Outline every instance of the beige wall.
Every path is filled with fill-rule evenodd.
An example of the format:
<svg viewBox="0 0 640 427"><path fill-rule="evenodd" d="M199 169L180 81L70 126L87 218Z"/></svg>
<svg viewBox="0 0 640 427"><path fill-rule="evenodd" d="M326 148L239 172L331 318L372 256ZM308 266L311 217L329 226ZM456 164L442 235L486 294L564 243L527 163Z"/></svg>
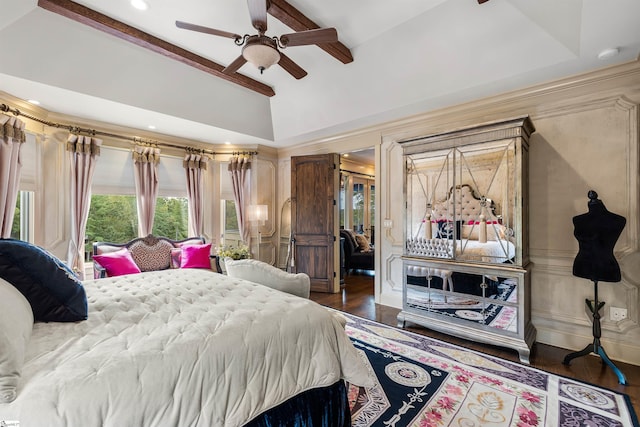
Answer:
<svg viewBox="0 0 640 427"><path fill-rule="evenodd" d="M572 263L578 248L573 234L572 217L587 210L587 190L595 189L610 211L627 217L627 225L616 247L616 254L622 267L623 279L621 283L601 283L599 287L600 299L606 302L602 321L602 344L612 358L640 365L640 330L638 309L640 280L638 229L639 169L638 163L640 83L640 62L635 62L424 114L307 144L292 150L281 150L279 164L280 198L287 199L290 176L288 166L289 156L326 152L346 152L367 147L376 147L376 185L377 191L376 246L376 302L401 308L403 232L404 217L402 187L403 172L402 149L395 141L451 130L462 127L526 114L530 115L537 131L531 139L529 184L530 251L533 264L531 289L533 322L537 329L539 342L571 349L580 349L592 341L590 315L585 308L584 299L593 297L593 283L572 276ZM617 323L609 319L610 306L628 308L628 319ZM384 227L385 220L391 220L391 227Z"/></svg>

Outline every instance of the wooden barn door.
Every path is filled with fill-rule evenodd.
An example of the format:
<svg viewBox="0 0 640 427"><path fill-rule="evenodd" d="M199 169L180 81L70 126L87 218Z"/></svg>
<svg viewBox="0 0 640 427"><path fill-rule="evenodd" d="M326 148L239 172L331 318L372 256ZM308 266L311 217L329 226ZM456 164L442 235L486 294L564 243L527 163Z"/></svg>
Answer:
<svg viewBox="0 0 640 427"><path fill-rule="evenodd" d="M336 293L340 291L339 276L335 266L339 264L339 247L337 242L338 228L338 210L337 201L339 173L339 158L336 153L322 155L294 156L291 160L291 227L293 243L293 272L304 272L311 277L311 291Z"/></svg>

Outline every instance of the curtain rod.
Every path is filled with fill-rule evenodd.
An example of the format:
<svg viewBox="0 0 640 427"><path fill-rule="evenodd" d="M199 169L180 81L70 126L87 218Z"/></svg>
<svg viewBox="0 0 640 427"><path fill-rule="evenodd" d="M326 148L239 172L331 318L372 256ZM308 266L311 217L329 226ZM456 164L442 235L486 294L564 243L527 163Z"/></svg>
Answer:
<svg viewBox="0 0 640 427"><path fill-rule="evenodd" d="M346 169L340 168L339 171L341 172L345 172L350 173L355 175L359 175L368 177L375 178L375 175L367 174L355 171L348 170Z"/></svg>
<svg viewBox="0 0 640 427"><path fill-rule="evenodd" d="M16 116L22 116L34 121L38 122L47 126L68 130L72 133L77 133L88 134L92 136L104 136L123 140L127 140L135 144L139 144L155 146L160 146L184 150L191 152L214 155L218 154L241 155L257 155L259 151L245 151L217 152L209 149L197 148L189 146L183 146L175 144L136 137L127 136L123 135L74 126L62 124L50 121L44 120L23 112L16 108L13 108L3 103L0 106L0 111L12 113Z"/></svg>

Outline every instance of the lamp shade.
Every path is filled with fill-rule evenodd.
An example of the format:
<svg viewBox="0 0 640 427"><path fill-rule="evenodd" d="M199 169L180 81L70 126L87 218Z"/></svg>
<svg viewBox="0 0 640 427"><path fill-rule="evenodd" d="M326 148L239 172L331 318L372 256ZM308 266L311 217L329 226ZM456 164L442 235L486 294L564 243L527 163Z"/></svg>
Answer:
<svg viewBox="0 0 640 427"><path fill-rule="evenodd" d="M259 223L263 225L268 218L268 205L250 205L248 212L248 217L249 221L255 221Z"/></svg>

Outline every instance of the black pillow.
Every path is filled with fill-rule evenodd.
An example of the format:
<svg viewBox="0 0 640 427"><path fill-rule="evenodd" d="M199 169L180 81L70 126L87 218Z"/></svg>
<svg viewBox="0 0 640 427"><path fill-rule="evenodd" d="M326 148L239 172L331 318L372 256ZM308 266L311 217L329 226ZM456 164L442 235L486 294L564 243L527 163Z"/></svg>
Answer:
<svg viewBox="0 0 640 427"><path fill-rule="evenodd" d="M442 221L438 222L438 228L436 237L442 239L454 239L454 225L455 227L455 234L459 240L461 237L461 227L463 221L459 220L454 221Z"/></svg>
<svg viewBox="0 0 640 427"><path fill-rule="evenodd" d="M86 294L80 281L72 270L68 268L65 264L42 248L23 241L11 239L0 239L0 276L19 290L30 303L36 321L70 322L87 319L88 310Z"/></svg>

